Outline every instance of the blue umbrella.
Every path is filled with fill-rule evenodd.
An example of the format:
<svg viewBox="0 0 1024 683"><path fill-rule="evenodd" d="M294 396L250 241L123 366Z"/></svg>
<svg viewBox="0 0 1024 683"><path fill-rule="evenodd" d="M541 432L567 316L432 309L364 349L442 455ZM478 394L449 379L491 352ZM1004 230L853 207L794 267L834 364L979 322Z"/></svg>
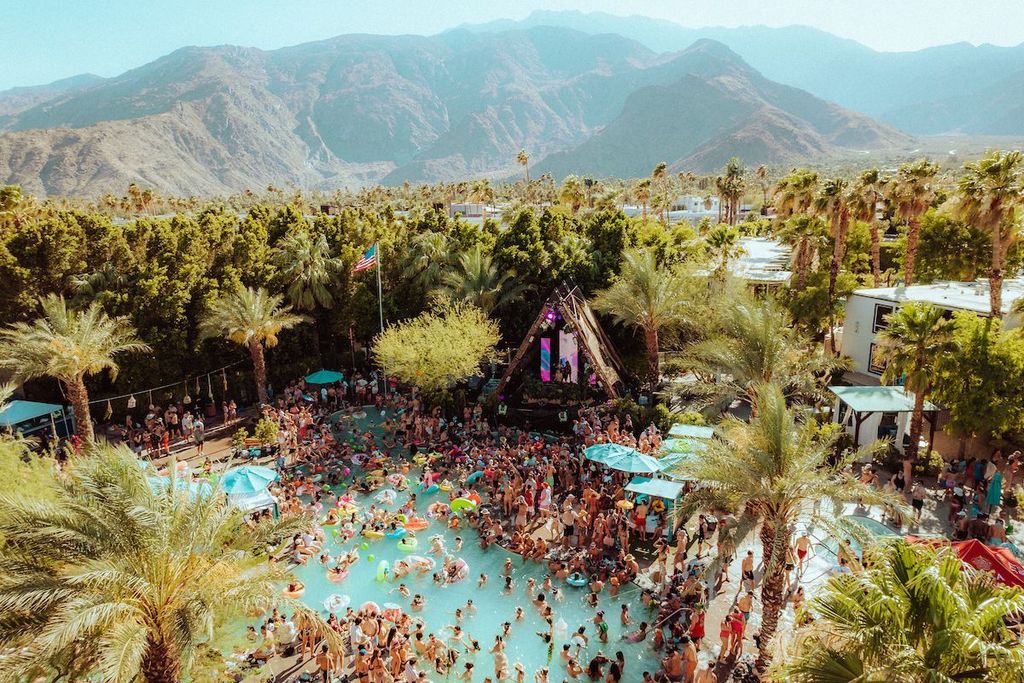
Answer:
<svg viewBox="0 0 1024 683"><path fill-rule="evenodd" d="M597 444L586 449L585 456L589 459L616 470L633 473L650 473L657 472L659 468L657 459L641 453L634 448L612 443Z"/></svg>
<svg viewBox="0 0 1024 683"><path fill-rule="evenodd" d="M268 467L247 465L231 469L224 474L220 481L220 486L226 493L234 495L251 495L265 490L269 484L279 478L278 472Z"/></svg>
<svg viewBox="0 0 1024 683"><path fill-rule="evenodd" d="M342 373L336 371L324 370L319 370L319 371L312 373L304 378L307 384L330 384L341 381L344 377Z"/></svg>

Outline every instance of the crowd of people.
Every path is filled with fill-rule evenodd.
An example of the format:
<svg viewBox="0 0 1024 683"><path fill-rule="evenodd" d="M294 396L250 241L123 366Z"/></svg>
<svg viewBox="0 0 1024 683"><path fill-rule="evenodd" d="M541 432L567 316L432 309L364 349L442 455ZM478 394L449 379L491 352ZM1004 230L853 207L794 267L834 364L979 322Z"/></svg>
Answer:
<svg viewBox="0 0 1024 683"><path fill-rule="evenodd" d="M637 432L631 420L600 408L581 409L569 434L545 437L501 420L504 411L467 406L453 416L392 385L385 393L373 381L311 388L300 381L287 386L262 413L279 425L276 463L286 475L274 491L282 512L306 512L338 527L342 538L395 531L395 518L418 519L428 515L428 502L415 492L436 481L446 485L448 500L472 496L481 503L456 515L445 505L429 504L429 515L452 528L473 530L481 549L496 544L542 566L545 578L512 588L510 560L498 581L510 592L523 590L547 627L536 635L550 646L548 666L532 671L533 680L626 680L705 681L709 672L698 671L698 652L703 643L708 584L704 575L715 529L702 517L700 538L690 539L684 528L673 529L671 510L661 499L644 498L628 503L624 488L632 476L585 460L583 449L596 443L617 442L648 452L658 449L662 437L652 424ZM409 596L411 605L397 614L349 607L329 619L349 644L344 653L312 652L313 643L302 643L303 655L315 657L324 672L345 669L370 682L426 680L434 674L451 675L455 680L524 681L528 673L510 664L504 653L504 633L494 634L494 641L481 644L463 634L457 623L442 633L427 633L415 613L423 608L422 595ZM608 623L598 601L601 596L615 598L642 574L643 591L634 588L618 616L625 640L646 643L661 654L661 670L625 673L626 659L584 649L591 639L608 643ZM345 572L358 553L324 554L324 533L317 528L293 539L277 558L296 563L322 562L328 574ZM567 580L583 586L593 617L570 634L557 634L558 608ZM463 569L456 555L439 556L437 569L401 564L398 572L433 574L434 581L460 580ZM383 488L399 490L398 508L388 511L384 505L357 510L352 503L352 490L371 495ZM486 647L494 659L494 672L474 672L473 655ZM370 411L380 419L376 429L361 428L355 419ZM638 594L645 616L633 618L628 605ZM257 662L269 650L265 636L251 655ZM273 623L264 623L263 636L274 631ZM309 629L298 624L298 640ZM470 579L486 584L489 576ZM301 584L288 589L301 595Z"/></svg>

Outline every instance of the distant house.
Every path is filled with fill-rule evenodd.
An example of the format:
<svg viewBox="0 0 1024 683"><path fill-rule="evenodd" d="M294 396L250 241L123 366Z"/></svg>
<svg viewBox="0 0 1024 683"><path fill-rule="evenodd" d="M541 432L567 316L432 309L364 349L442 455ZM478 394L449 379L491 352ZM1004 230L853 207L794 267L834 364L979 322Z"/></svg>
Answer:
<svg viewBox="0 0 1024 683"><path fill-rule="evenodd" d="M913 301L930 303L946 310L950 316L956 311L969 311L986 318L990 312L989 292L987 279L973 282L941 282L932 284L861 289L855 291L847 298L841 343L842 353L853 360L853 374L849 378L859 384L877 384L885 368L879 357L878 334L888 326L887 318L904 303ZM1003 281L1003 327L1011 328L1020 326L1020 316L1009 314L1015 302L1024 297L1024 277Z"/></svg>
<svg viewBox="0 0 1024 683"><path fill-rule="evenodd" d="M776 289L790 281L792 273L789 269L791 251L789 247L780 241L763 237L743 237L738 240L739 254L728 263L728 270L733 276L742 280L754 290L765 291ZM710 271L699 272L700 274L709 275Z"/></svg>

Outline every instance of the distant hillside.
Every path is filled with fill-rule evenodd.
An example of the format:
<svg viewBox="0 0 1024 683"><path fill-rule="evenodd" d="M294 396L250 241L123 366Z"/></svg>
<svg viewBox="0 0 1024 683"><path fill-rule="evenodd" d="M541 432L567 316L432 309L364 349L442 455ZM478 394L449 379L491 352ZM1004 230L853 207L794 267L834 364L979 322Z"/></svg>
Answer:
<svg viewBox="0 0 1024 683"><path fill-rule="evenodd" d="M720 167L733 155L747 162L786 166L810 159L825 160L842 150L900 146L910 143L908 138L894 129L814 97L806 92L765 79L722 44L704 39L674 58L671 68L683 74L677 81L640 88L629 96L621 113L607 127L571 151L554 153L539 165L537 171L548 171L558 176L570 173L628 176L644 175L659 161L667 161L674 170L691 169L707 172Z"/></svg>
<svg viewBox="0 0 1024 683"><path fill-rule="evenodd" d="M527 148L535 162L558 173L583 172L601 175L643 173L661 159L707 169L737 153L748 163L784 164L830 156L845 149L869 149L904 144L907 138L888 127L764 78L725 46L706 40L681 53L661 55L633 40L614 34L593 35L565 28L540 26L493 33L450 31L435 37L349 35L272 51L230 46L185 48L112 79L85 78L0 95L0 182L22 184L32 193L92 195L122 191L132 181L180 194L217 194L290 182L303 187L353 186L376 182L431 181L479 176L506 177L519 172L514 155Z"/></svg>
<svg viewBox="0 0 1024 683"><path fill-rule="evenodd" d="M809 27L797 26L774 28L764 26L687 28L668 21L639 16L621 17L600 13L537 11L521 22L503 21L466 27L479 32L538 26L559 26L596 34L616 33L640 42L656 52L680 51L700 39L713 39L726 45L767 78L806 90L817 96L880 119L909 132L923 134L963 131L979 134L1008 135L1024 134L1024 117L1003 117L996 110L1005 104L1005 93L995 87L1010 75L1024 70L1024 45L1005 47L959 43L910 52L878 52L859 43ZM942 117L928 116L934 103L948 103L959 97L973 104L968 109L952 106ZM976 113L992 111L993 117Z"/></svg>

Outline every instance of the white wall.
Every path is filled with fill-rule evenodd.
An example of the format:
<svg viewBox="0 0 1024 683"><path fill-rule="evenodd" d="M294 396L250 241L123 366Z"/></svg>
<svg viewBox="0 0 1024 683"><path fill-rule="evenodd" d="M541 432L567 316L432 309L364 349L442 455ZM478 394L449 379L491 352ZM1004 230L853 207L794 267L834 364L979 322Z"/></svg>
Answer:
<svg viewBox="0 0 1024 683"><path fill-rule="evenodd" d="M851 358L853 362L853 370L876 377L880 377L880 372L872 372L869 368L871 347L875 340L877 333L873 331L874 316L877 305L896 307L893 302L876 299L854 293L848 298L845 309L845 318L842 334L842 354Z"/></svg>

